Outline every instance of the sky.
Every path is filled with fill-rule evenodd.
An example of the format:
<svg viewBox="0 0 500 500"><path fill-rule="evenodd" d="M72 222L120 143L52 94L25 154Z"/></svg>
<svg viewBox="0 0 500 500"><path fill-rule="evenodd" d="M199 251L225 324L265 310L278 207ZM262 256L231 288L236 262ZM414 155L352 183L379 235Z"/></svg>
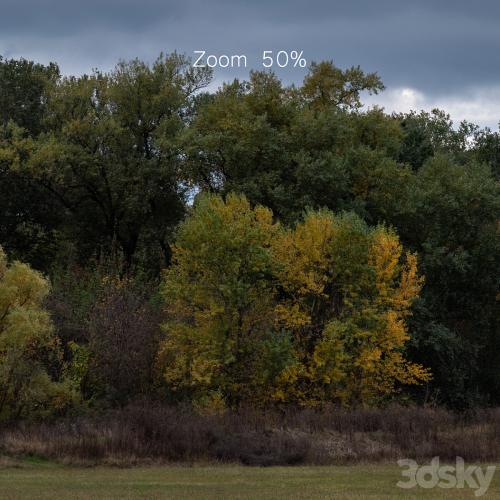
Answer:
<svg viewBox="0 0 500 500"><path fill-rule="evenodd" d="M342 0L276 1L244 0L0 0L0 54L7 58L23 57L45 63L55 60L64 74L90 73L93 68L108 71L121 59L140 58L151 62L162 52L179 51L192 57L195 50L205 50L207 54L246 54L247 68L214 68L215 84L247 76L250 69L261 69L263 50L302 51L307 62L329 60L343 68L359 64L365 71L377 71L387 87L382 94L366 98L367 105L382 105L388 112L440 108L448 112L456 123L464 119L497 130L500 119L500 4L497 0ZM287 83L301 83L307 68L289 66L282 69L275 67L277 74Z"/></svg>

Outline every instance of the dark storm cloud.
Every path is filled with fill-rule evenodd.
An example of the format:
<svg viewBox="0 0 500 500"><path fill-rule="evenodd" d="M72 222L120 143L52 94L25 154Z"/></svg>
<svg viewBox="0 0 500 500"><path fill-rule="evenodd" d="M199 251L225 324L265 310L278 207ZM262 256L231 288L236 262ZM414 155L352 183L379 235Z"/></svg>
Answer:
<svg viewBox="0 0 500 500"><path fill-rule="evenodd" d="M109 28L133 34L144 29L160 21L173 21L183 11L182 2L175 2L119 0L84 0L80 1L60 0L1 0L2 15L0 17L0 32L3 36L14 33L19 34L36 35L43 39L79 33L84 34L88 29L103 28Z"/></svg>
<svg viewBox="0 0 500 500"><path fill-rule="evenodd" d="M333 59L340 66L359 64L368 71L377 70L389 87L409 86L431 95L445 94L479 86L496 86L500 79L500 2L493 0L475 2L459 0L445 1L360 0L356 1L212 1L188 0L175 2L167 0L91 0L74 2L67 0L0 0L0 53L12 57L22 56L44 61L55 60L60 63L64 72L88 72L94 67L108 69L120 58L142 57L151 60L161 51L177 50L191 54L193 50L203 49L211 53L246 53L250 66L258 68L263 50L302 49L309 60ZM297 68L279 72L287 80L300 80L304 72ZM219 79L243 75L247 72L233 69L215 72Z"/></svg>

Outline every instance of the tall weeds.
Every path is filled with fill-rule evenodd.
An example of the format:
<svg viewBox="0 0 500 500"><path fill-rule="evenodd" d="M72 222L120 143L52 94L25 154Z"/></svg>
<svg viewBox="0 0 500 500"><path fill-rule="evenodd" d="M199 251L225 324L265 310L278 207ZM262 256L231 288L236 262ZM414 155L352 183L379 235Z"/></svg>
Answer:
<svg viewBox="0 0 500 500"><path fill-rule="evenodd" d="M388 409L363 409L350 411L335 409L316 411L301 409L265 412L249 409L217 415L200 415L186 408L139 403L135 403L121 410L112 411L98 417L81 417L76 419L37 424L23 424L0 431L0 452L9 456L36 455L67 463L111 463L121 465L154 462L225 462L260 465L327 464L391 461L401 458L428 459L437 455L443 460L454 460L457 455L468 461L500 461L500 409L486 410L467 415L455 415L442 409L393 407Z"/></svg>

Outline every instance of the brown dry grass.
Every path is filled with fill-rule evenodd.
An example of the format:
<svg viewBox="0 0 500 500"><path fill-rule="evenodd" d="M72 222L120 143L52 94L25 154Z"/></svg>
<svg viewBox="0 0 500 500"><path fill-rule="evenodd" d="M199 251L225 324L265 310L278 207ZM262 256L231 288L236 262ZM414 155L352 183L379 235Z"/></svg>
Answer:
<svg viewBox="0 0 500 500"><path fill-rule="evenodd" d="M442 460L453 460L459 456L470 462L498 462L500 458L500 410L483 410L469 415L455 415L442 409L393 407L395 408L346 411L335 409L316 411L309 410L267 411L244 410L217 415L200 415L183 408L146 404L135 404L121 410L111 412L99 417L83 417L47 423L22 424L0 431L0 452L11 457L37 456L72 464L100 464L129 465L174 462L219 462L252 465L338 464L393 462L400 458L412 458L423 461L438 455Z"/></svg>

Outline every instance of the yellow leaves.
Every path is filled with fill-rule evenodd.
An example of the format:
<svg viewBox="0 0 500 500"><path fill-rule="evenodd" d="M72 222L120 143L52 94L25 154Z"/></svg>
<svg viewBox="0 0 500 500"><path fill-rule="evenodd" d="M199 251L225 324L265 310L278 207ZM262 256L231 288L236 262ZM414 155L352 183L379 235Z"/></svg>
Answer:
<svg viewBox="0 0 500 500"><path fill-rule="evenodd" d="M431 376L423 367L407 362L403 354L408 335L405 319L422 285L422 278L418 277L416 255L405 254L396 234L384 227L370 228L354 214L336 216L327 211L311 212L292 230L273 223L272 213L264 207L253 208L243 196L229 195L225 201L215 196L207 196L198 201L192 215L181 228L174 250L174 264L166 274L164 291L169 319L164 326L166 334L158 357L166 381L175 390L191 389L201 398L215 391L233 400L243 393L258 404L270 400L314 406L330 400L344 404L367 404L397 390L397 384L420 383ZM275 344L274 351L265 351L264 345L283 331L290 335L291 346ZM264 351L270 359L263 363Z"/></svg>
<svg viewBox="0 0 500 500"><path fill-rule="evenodd" d="M403 317L409 312L407 311L402 311L399 315L397 310L391 309L385 313L385 327L384 329L385 333L382 344L387 348L402 348L409 337Z"/></svg>
<svg viewBox="0 0 500 500"><path fill-rule="evenodd" d="M368 347L361 350L359 357L356 361L356 365L360 367L365 371L368 372L372 371L374 367L380 362L383 352L381 348L377 347Z"/></svg>
<svg viewBox="0 0 500 500"><path fill-rule="evenodd" d="M5 318L9 311L20 306L39 306L49 291L48 284L44 278L38 272L34 271L26 265L18 262L15 262L7 268L4 263L4 270L1 274L0 291L0 319Z"/></svg>
<svg viewBox="0 0 500 500"><path fill-rule="evenodd" d="M311 379L319 381L323 384L329 385L340 381L344 377L345 353L344 345L341 331L339 331L340 324L335 321L327 325L323 333L323 337L317 343L314 350L308 372Z"/></svg>
<svg viewBox="0 0 500 500"><path fill-rule="evenodd" d="M379 228L374 233L370 253L370 261L376 272L376 284L379 295L379 301L388 303L402 314L406 315L413 301L418 295L423 284L423 277L419 277L417 271L417 259L415 254L407 252L403 262L402 248L396 235L383 229ZM395 285L395 280L399 280L399 285Z"/></svg>
<svg viewBox="0 0 500 500"><path fill-rule="evenodd" d="M28 266L19 262L15 262L9 265L3 251L0 246L0 349L4 350L8 348L25 349L36 339L42 339L52 332L52 326L47 313L42 309L41 305L49 290L48 283L41 274L33 270Z"/></svg>
<svg viewBox="0 0 500 500"><path fill-rule="evenodd" d="M202 326L193 328L183 324L173 324L165 325L166 338L161 344L157 359L158 365L166 369L163 374L165 378L175 390L184 387L209 386L213 377L220 365L217 355L220 347L217 343L217 338L208 330Z"/></svg>
<svg viewBox="0 0 500 500"><path fill-rule="evenodd" d="M418 295L424 283L424 276L418 276L417 269L417 259L416 255L408 252L406 255L406 261L401 276L401 281L399 289L400 295L405 304L411 303Z"/></svg>
<svg viewBox="0 0 500 500"><path fill-rule="evenodd" d="M37 349L40 345L46 345L50 340L51 335L53 331L52 324L48 315L45 311L40 311L32 308L20 307L18 306L11 309L0 324L0 351L4 351L10 349L14 349L19 352L25 353L32 352Z"/></svg>
<svg viewBox="0 0 500 500"><path fill-rule="evenodd" d="M307 215L303 223L298 224L295 230L284 230L272 242L273 252L280 265L279 276L281 284L290 292L303 296L309 294L322 294L327 280L327 272L330 265L329 257L327 253L329 243L334 233L331 214L323 212Z"/></svg>
<svg viewBox="0 0 500 500"><path fill-rule="evenodd" d="M432 374L430 369L424 367L420 364L406 362L406 369L404 372L404 379L401 380L403 384L418 385L423 382L427 382L432 380Z"/></svg>
<svg viewBox="0 0 500 500"><path fill-rule="evenodd" d="M25 264L18 262L8 263L3 251L0 247L0 385L2 396L0 403L0 420L9 418L13 415L19 416L22 410L28 411L31 406L33 411L37 412L48 405L48 412L66 407L71 402L76 399L76 395L67 383L54 382L48 374L45 365L48 357L56 363L60 363L62 353L60 349L59 340L54 334L53 326L48 313L43 308L43 301L49 290L49 284L42 275Z"/></svg>
<svg viewBox="0 0 500 500"><path fill-rule="evenodd" d="M298 353L304 369L297 371L298 383L313 384L315 393L322 400L338 400L345 404L371 401L378 396L394 391L395 383L416 383L427 379L428 371L406 362L401 353L409 337L404 319L410 312L411 303L420 291L422 280L417 274L416 255L408 254L403 258L401 245L395 233L382 227L370 230L354 217L335 217L327 212L311 213L293 230L284 230L273 242L273 253L278 262L278 280L286 295L275 308L278 319L287 328L291 328L300 348ZM303 393L307 401L311 402L311 394Z"/></svg>
<svg viewBox="0 0 500 500"><path fill-rule="evenodd" d="M286 328L299 328L310 324L311 320L309 315L300 310L300 306L297 303L289 305L290 304L282 304L277 304L274 310L275 310L277 325L283 324Z"/></svg>
<svg viewBox="0 0 500 500"><path fill-rule="evenodd" d="M373 234L369 257L369 261L374 268L376 273L376 286L380 295L384 297L389 293L392 283L395 278L398 271L398 264L402 248L396 236L379 227Z"/></svg>
<svg viewBox="0 0 500 500"><path fill-rule="evenodd" d="M332 266L331 258L328 253L330 243L334 235L334 230L331 213L326 212L308 213L303 223L297 225L294 230L282 229L272 241L272 251L276 264L276 273L279 284L289 297L277 305L275 309L278 321L288 328L301 328L311 323L311 300L313 303L316 297L326 297L324 290L328 282L330 270Z"/></svg>

